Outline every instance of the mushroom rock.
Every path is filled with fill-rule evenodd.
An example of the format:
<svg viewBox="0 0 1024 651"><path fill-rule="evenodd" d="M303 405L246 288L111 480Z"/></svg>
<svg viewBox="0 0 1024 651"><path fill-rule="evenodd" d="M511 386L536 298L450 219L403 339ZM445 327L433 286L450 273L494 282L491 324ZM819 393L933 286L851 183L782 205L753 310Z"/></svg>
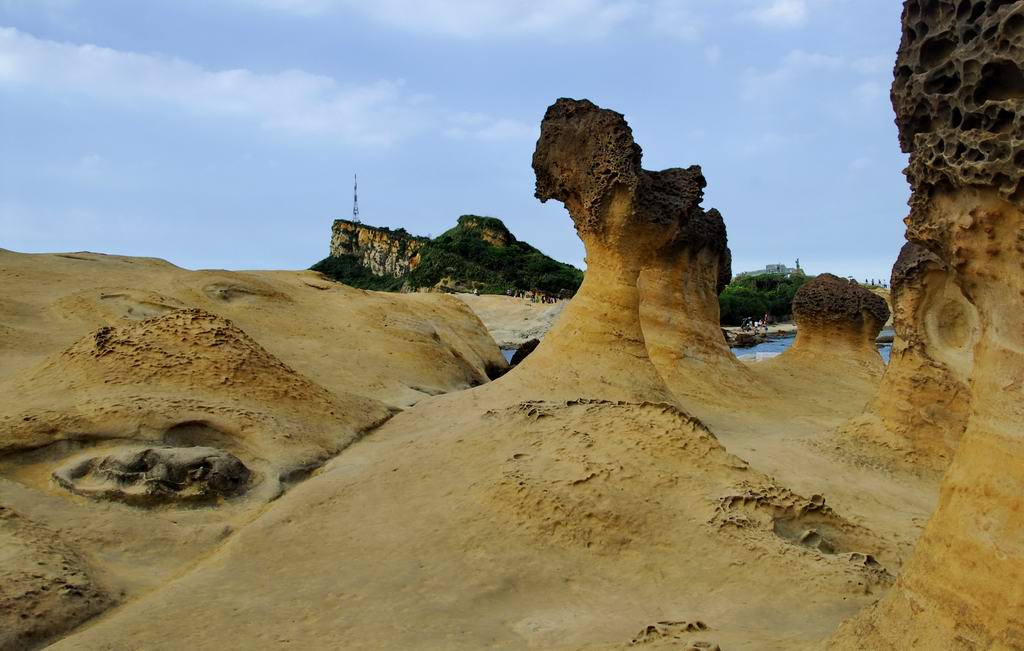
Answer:
<svg viewBox="0 0 1024 651"><path fill-rule="evenodd" d="M620 113L600 108L589 101L562 98L546 110L533 160L537 197L544 202L553 199L563 202L587 251L587 272L582 286L555 327L528 359L502 382L530 381L534 386L542 376L568 396L676 402L663 370L672 366L665 351L690 344L703 357L731 357L717 324L717 285L729 274L724 225L718 212L705 213L699 206L705 181L698 166L653 172L641 169L641 148L634 142L631 129ZM687 313L669 314L673 308Z"/></svg>
<svg viewBox="0 0 1024 651"><path fill-rule="evenodd" d="M964 296L977 310L978 332L970 373L970 410L966 430L942 483L939 503L895 587L876 605L842 627L833 641L835 649L927 648L1004 649L1024 647L1024 326L1024 194L1021 190L1024 101L1024 4L1017 2L909 1L904 4L903 31L892 94L903 149L911 155L907 175L913 191L907 238L928 247L951 269Z"/></svg>
<svg viewBox="0 0 1024 651"><path fill-rule="evenodd" d="M876 383L883 374L884 364L875 346L875 340L889 317L890 312L885 299L854 282L825 273L804 285L796 292L792 304L793 315L797 326L797 336L792 346L773 362L780 365L807 365L819 371L827 369L830 374L843 373L841 379L863 378Z"/></svg>
<svg viewBox="0 0 1024 651"><path fill-rule="evenodd" d="M875 346L875 340L889 316L889 307L883 298L854 282L826 273L803 285L794 296L792 308L797 327L797 336L792 346L779 356L749 366L761 384L774 388L784 399L781 404L798 401L805 413L813 412L835 426L861 413L868 401L874 396L886 366Z"/></svg>
<svg viewBox="0 0 1024 651"><path fill-rule="evenodd" d="M792 303L793 315L798 327L797 337L791 349L793 354L838 355L860 357L863 352L871 353L868 357L871 366L882 370L882 361L875 348L875 340L889 317L890 311L884 299L856 283L825 272L803 286L796 292Z"/></svg>
<svg viewBox="0 0 1024 651"><path fill-rule="evenodd" d="M970 402L970 393L967 383L972 360L972 349L977 331L977 317L973 306L966 300L955 282L955 274L936 255L919 245L908 241L903 247L892 271L891 283L896 337L890 359L877 394L864 413L843 427L844 432L863 441L872 442L904 453L904 460L915 467L942 470L947 466L965 429Z"/></svg>

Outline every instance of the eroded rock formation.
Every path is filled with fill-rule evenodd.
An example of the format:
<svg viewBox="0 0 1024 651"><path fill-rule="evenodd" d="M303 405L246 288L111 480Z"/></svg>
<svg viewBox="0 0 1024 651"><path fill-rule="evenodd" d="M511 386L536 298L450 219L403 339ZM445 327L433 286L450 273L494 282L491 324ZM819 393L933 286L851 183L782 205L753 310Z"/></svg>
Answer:
<svg viewBox="0 0 1024 651"><path fill-rule="evenodd" d="M875 340L890 314L885 299L855 283L826 273L803 285L793 298L793 314L798 327L796 340L791 347L777 357L758 363L751 368L762 383L775 387L786 400L800 400L802 409L826 419L836 416L848 418L858 413L874 393L885 369L884 363L875 345ZM863 396L863 402L850 405L851 396ZM846 413L852 407L855 411Z"/></svg>
<svg viewBox="0 0 1024 651"><path fill-rule="evenodd" d="M797 338L791 350L798 354L813 351L817 354L831 350L838 355L845 354L848 350L872 352L878 357L874 342L889 317L890 311L884 299L853 281L840 278L825 272L802 286L795 294L792 305L793 315L798 327Z"/></svg>
<svg viewBox="0 0 1024 651"><path fill-rule="evenodd" d="M918 468L944 469L953 455L966 426L970 403L970 393L967 383L972 362L972 350L977 334L977 318L973 306L967 302L955 281L955 273L935 255L920 245L908 242L901 251L892 271L891 282L896 336L887 368L877 394L864 414L846 425L839 436L852 436L857 441L882 446L888 453L897 452L899 460Z"/></svg>
<svg viewBox="0 0 1024 651"><path fill-rule="evenodd" d="M907 236L935 253L951 269L964 296L977 309L979 333L970 374L971 406L966 430L942 484L940 502L895 588L874 608L843 627L834 642L837 648L1007 649L1024 647L1024 329L1024 196L1019 187L1024 168L1020 153L1024 132L1024 4L1002 0L970 2L908 0L903 9L903 33L892 92L902 146L911 156L907 174L913 191Z"/></svg>
<svg viewBox="0 0 1024 651"><path fill-rule="evenodd" d="M586 248L588 267L584 283L558 323L519 371L558 377L557 386L575 396L592 395L598 387L604 387L602 398L675 401L673 388L682 356L691 355L698 367L711 358L732 359L718 326L717 288L730 274L724 224L718 211L705 212L700 206L706 182L698 166L653 172L641 168L642 152L623 116L584 100L560 99L546 111L533 161L536 178L536 196L543 201L554 199L564 203ZM605 363L598 365L587 362L598 355Z"/></svg>

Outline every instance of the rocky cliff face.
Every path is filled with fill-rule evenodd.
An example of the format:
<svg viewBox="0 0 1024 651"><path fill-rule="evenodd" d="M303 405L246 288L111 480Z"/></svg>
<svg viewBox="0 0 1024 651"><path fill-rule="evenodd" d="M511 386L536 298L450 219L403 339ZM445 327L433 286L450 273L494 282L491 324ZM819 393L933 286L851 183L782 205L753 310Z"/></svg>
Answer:
<svg viewBox="0 0 1024 651"><path fill-rule="evenodd" d="M942 484L939 504L896 586L877 606L841 629L835 646L845 649L1024 649L1024 411L1024 254L1024 194L1020 187L1024 133L1024 3L1001 0L970 2L908 0L903 9L903 32L892 93L903 149L911 155L907 175L913 190L907 238L930 249L951 271L966 300L977 310L979 332L970 369L971 408L966 430Z"/></svg>
<svg viewBox="0 0 1024 651"><path fill-rule="evenodd" d="M400 278L418 266L419 260L418 250L429 240L409 235L402 230L395 231L370 226L345 220L335 220L333 224L330 251L332 257L347 255L356 257L364 267L377 276Z"/></svg>

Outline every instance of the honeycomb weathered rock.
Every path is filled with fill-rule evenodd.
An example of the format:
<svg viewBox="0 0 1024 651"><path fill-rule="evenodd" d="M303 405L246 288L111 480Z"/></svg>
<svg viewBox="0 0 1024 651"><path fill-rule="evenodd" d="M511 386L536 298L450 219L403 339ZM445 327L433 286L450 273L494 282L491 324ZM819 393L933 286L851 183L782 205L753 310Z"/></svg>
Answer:
<svg viewBox="0 0 1024 651"><path fill-rule="evenodd" d="M831 274L825 273L802 286L795 294L792 305L794 317L799 325L815 322L842 321L859 322L866 313L877 321L878 329L882 327L889 317L890 311L884 299L864 288L855 282L839 278Z"/></svg>
<svg viewBox="0 0 1024 651"><path fill-rule="evenodd" d="M561 98L547 110L533 159L533 167L536 174L536 196L542 201L555 199L564 203L584 241L590 235L616 237L609 234L613 202L628 203L626 227L651 227L657 231L659 244L696 250L707 247L728 259L725 227L721 216L715 209L707 212L700 206L706 181L699 166L652 171L641 169L642 149L634 141L631 129L622 114L598 107L590 101Z"/></svg>
<svg viewBox="0 0 1024 651"><path fill-rule="evenodd" d="M896 64L892 94L902 150L911 154L907 175L915 192L912 204L915 215L926 204L934 189L991 186L1016 205L1024 205L1024 138L1024 115L1017 109L1024 98L1024 73L1020 64L1024 57L1024 3L1008 0L911 0L905 4L903 20L905 26Z"/></svg>

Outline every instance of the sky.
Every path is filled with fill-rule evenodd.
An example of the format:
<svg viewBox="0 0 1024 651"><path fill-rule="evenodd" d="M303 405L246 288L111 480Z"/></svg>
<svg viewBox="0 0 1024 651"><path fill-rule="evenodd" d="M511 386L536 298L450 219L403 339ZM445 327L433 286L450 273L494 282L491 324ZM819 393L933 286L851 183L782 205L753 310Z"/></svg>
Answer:
<svg viewBox="0 0 1024 651"><path fill-rule="evenodd" d="M352 215L352 176L358 172L361 221L427 235L441 234L463 213L501 217L515 235L557 258L584 267L584 250L561 203L536 201L531 159L544 109L559 97L585 98L625 114L650 170L701 164L708 183L703 206L719 208L725 218L736 273L799 260L806 271L885 280L902 243L908 193L888 93L901 26L898 0L0 0L0 247L23 252L89 251L159 257L188 268L301 269L328 255L331 220Z"/></svg>

